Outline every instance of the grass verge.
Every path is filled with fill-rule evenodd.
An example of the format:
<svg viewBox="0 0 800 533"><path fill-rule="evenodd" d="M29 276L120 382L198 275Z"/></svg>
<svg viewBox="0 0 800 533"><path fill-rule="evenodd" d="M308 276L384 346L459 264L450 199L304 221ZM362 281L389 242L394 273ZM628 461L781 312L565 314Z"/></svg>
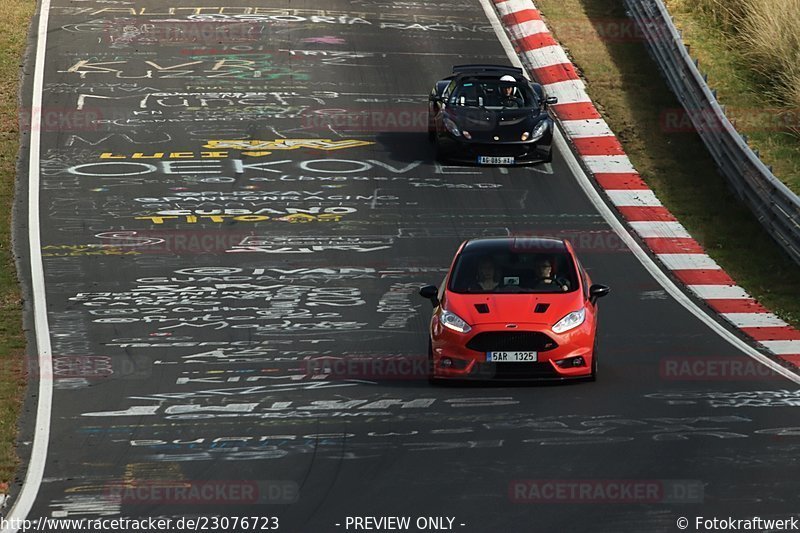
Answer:
<svg viewBox="0 0 800 533"><path fill-rule="evenodd" d="M727 3L719 0L665 0L678 27L682 29L684 41L691 46L691 54L699 59L701 71L708 74L709 84L718 91L718 100L726 106L727 113L741 133L747 135L749 144L758 150L763 160L773 167L774 174L796 193L800 193L800 80L800 25L800 13L796 12L798 3L794 0L795 11L789 10L782 16L779 11L786 8L786 0L739 0Z"/></svg>
<svg viewBox="0 0 800 533"><path fill-rule="evenodd" d="M22 301L11 246L11 216L16 170L16 163L19 146L18 98L20 67L25 46L28 26L35 9L35 0L3 0L0 4L0 95L0 213L4 213L0 220L0 482L8 483L14 476L18 461L15 449L17 423L25 384L24 367L25 339L21 323Z"/></svg>
<svg viewBox="0 0 800 533"><path fill-rule="evenodd" d="M636 168L661 200L717 262L743 287L766 306L796 328L800 326L800 270L765 232L752 215L731 193L696 132L664 127L665 119L682 108L667 86L641 40L630 30L632 22L627 18L622 0L535 0L554 35L566 49L587 83L587 90L600 111L618 137Z"/></svg>

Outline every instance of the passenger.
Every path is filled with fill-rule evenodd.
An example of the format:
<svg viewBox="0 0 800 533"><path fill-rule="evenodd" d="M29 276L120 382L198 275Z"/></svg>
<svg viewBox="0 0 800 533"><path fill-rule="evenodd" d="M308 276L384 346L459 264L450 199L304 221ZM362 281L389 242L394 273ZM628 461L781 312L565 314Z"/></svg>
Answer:
<svg viewBox="0 0 800 533"><path fill-rule="evenodd" d="M497 276L497 271L493 261L489 258L482 258L479 262L475 281L470 285L469 290L472 291L486 291L495 289L500 286L500 281Z"/></svg>

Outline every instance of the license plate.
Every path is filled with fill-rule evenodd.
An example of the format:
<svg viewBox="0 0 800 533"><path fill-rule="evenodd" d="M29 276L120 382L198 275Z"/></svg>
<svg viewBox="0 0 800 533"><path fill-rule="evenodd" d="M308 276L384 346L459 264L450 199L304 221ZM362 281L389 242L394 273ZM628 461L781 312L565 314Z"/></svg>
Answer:
<svg viewBox="0 0 800 533"><path fill-rule="evenodd" d="M514 157L487 156L478 156L478 164L485 164L508 165L512 165L516 162Z"/></svg>
<svg viewBox="0 0 800 533"><path fill-rule="evenodd" d="M538 360L537 356L537 352L533 351L524 352L516 351L512 351L510 352L487 352L486 357L487 362L535 362Z"/></svg>

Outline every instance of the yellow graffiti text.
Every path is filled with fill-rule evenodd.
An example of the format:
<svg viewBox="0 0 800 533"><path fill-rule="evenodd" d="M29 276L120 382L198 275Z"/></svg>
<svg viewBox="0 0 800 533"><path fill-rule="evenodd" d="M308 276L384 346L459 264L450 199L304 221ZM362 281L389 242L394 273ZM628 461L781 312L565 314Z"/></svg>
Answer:
<svg viewBox="0 0 800 533"><path fill-rule="evenodd" d="M197 158L204 159L216 159L228 157L228 153L223 151L202 151L198 153L185 151L179 152L156 152L148 154L141 152L137 152L130 155L120 154L116 154L112 152L105 152L100 155L100 159L108 160L109 159L193 159Z"/></svg>
<svg viewBox="0 0 800 533"><path fill-rule="evenodd" d="M354 139L330 140L332 139L278 139L276 140L209 140L203 147L213 149L252 150L293 150L302 148L306 148L330 151L365 146L374 144L374 142Z"/></svg>
<svg viewBox="0 0 800 533"><path fill-rule="evenodd" d="M222 223L227 221L246 222L254 222L273 221L293 223L332 222L337 222L341 220L343 215L339 214L325 214L313 215L299 213L276 217L272 217L265 215L240 215L236 216L228 215L164 215L138 216L134 219L141 220L148 220L155 224L163 224L167 221L192 224L205 222L218 223Z"/></svg>

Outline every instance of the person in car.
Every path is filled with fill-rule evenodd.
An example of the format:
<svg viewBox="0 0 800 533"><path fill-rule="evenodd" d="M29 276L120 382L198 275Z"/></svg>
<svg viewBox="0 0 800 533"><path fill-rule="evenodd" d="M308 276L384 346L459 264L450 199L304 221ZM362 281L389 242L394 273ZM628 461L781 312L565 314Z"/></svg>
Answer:
<svg viewBox="0 0 800 533"><path fill-rule="evenodd" d="M487 257L481 259L478 264L476 278L470 286L469 291L486 291L495 289L500 286L500 282L497 271L493 261Z"/></svg>
<svg viewBox="0 0 800 533"><path fill-rule="evenodd" d="M505 75L500 78L500 102L503 107L514 108L521 108L524 104L523 99L516 94L516 81L514 77L510 75Z"/></svg>
<svg viewBox="0 0 800 533"><path fill-rule="evenodd" d="M533 289L537 290L560 291L569 291L569 281L553 275L553 266L550 259L543 258L536 262L535 267L537 278L533 285Z"/></svg>

